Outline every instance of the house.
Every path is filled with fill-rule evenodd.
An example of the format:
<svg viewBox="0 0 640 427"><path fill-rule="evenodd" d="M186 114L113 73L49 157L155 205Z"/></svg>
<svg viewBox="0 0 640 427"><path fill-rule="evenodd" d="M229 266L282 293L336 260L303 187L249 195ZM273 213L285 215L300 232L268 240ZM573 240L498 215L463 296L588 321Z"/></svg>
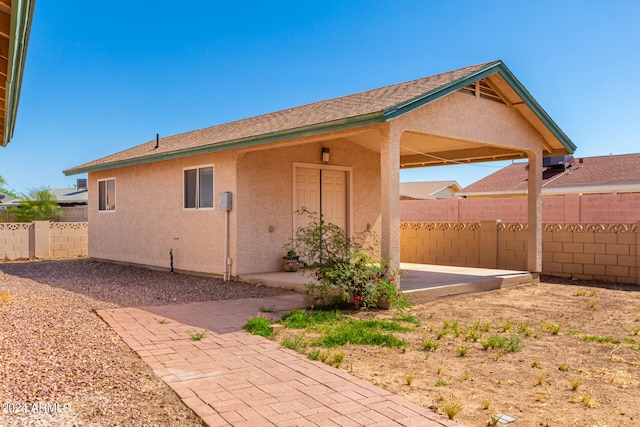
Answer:
<svg viewBox="0 0 640 427"><path fill-rule="evenodd" d="M528 158L534 166L529 173L529 211L530 215L528 269L541 272L541 215L539 207L542 163L543 156L572 154L576 147L501 61L492 61L432 76L162 138L63 171L67 175L88 173L89 211L89 257L189 272L230 276L280 270L284 246L302 221L295 213L302 206L343 227L350 234L367 230L377 234L376 249L396 267L400 257L399 168L494 160Z"/></svg>
<svg viewBox="0 0 640 427"><path fill-rule="evenodd" d="M424 181L420 182L400 182L400 200L416 200L439 199L443 199L453 197L461 188L456 181Z"/></svg>
<svg viewBox="0 0 640 427"><path fill-rule="evenodd" d="M576 158L572 156L548 157L543 159L542 190L542 195L640 193L640 153ZM527 162L519 162L507 166L459 191L456 196L466 198L527 196Z"/></svg>
<svg viewBox="0 0 640 427"><path fill-rule="evenodd" d="M576 158L572 156L551 157L543 159L544 168L542 172L543 221L563 223L634 223L640 220L640 152L630 154L612 155ZM526 207L528 163L521 162L512 164L464 188L457 193L456 197L462 198L456 207L451 206L443 207L439 210L458 214L456 218L447 218L447 220L474 221L492 219L499 219L509 222L526 222ZM413 218L421 217L414 212L427 207L403 206L404 211L408 212L413 208ZM438 211L438 207L432 205L429 210L434 213Z"/></svg>
<svg viewBox="0 0 640 427"><path fill-rule="evenodd" d="M35 4L35 0L1 0L0 5L0 55L2 59L0 63L0 92L2 100L0 104L0 145L5 147L12 138L16 119L29 37Z"/></svg>

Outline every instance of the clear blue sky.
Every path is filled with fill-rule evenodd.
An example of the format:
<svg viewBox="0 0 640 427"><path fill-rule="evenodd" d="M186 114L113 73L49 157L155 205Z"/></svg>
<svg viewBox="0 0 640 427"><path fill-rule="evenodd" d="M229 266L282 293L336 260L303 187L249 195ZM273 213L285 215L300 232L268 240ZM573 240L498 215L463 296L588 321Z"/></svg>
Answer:
<svg viewBox="0 0 640 427"><path fill-rule="evenodd" d="M40 186L67 187L79 177L65 177L61 171L153 139L156 133L170 135L425 76L495 59L502 60L578 147L577 157L640 152L640 4L637 0L585 1L402 1L398 0L328 1L259 1L251 2L136 0L99 1L75 0L54 1L40 0L36 5L14 137L6 149L0 149L0 173L8 182L8 187L22 193ZM498 169L482 164L403 171L402 181L453 179L465 186Z"/></svg>

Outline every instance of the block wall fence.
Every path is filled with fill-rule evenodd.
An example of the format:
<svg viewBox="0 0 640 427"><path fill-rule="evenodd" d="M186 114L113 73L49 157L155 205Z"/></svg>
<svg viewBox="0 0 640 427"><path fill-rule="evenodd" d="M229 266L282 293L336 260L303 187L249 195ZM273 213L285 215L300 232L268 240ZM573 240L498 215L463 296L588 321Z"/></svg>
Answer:
<svg viewBox="0 0 640 427"><path fill-rule="evenodd" d="M554 276L640 285L640 221L633 223L544 223L542 240L543 274ZM526 244L528 227L526 223L505 223L498 221L482 221L467 223L431 222L401 222L401 262L518 270L526 270Z"/></svg>
<svg viewBox="0 0 640 427"><path fill-rule="evenodd" d="M84 256L88 256L88 227L86 222L58 222L36 221L31 223L0 223L0 260L12 260L38 258L44 259L51 258L66 258Z"/></svg>
<svg viewBox="0 0 640 427"><path fill-rule="evenodd" d="M498 219L504 222L528 222L527 197L490 197L485 198L457 198L430 200L400 200L400 221L449 222L453 223L460 222L464 223ZM581 194L550 195L542 197L543 205L542 212L543 222L548 223L635 223L640 220L640 193L620 193L618 194Z"/></svg>

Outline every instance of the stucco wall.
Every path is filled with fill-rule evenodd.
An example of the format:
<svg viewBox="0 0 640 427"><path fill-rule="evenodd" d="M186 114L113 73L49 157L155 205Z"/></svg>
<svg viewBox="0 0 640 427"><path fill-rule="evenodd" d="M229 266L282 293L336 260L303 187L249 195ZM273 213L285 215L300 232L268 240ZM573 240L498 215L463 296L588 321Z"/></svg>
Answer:
<svg viewBox="0 0 640 427"><path fill-rule="evenodd" d="M238 256L236 262L238 274L280 270L283 252L283 247L293 235L293 163L321 165L320 156L322 147L330 148L331 160L327 165L349 167L350 181L353 191L350 205L352 222L351 232L363 232L369 223L373 231L379 235L380 229L380 162L378 154L361 146L338 140L320 142L314 142L293 147L284 147L246 152L239 156L238 165Z"/></svg>
<svg viewBox="0 0 640 427"><path fill-rule="evenodd" d="M225 190L236 194L235 179L235 153L223 152L202 155L168 161L145 164L89 174L89 257L139 264L168 269L170 265L169 250L173 251L175 270L221 274L224 270L224 253L225 213L219 210L219 194ZM189 168L214 164L214 183L215 209L184 210L183 205L183 169ZM116 178L116 211L98 212L97 207L97 180ZM235 211L230 214L231 231L235 222Z"/></svg>
<svg viewBox="0 0 640 427"><path fill-rule="evenodd" d="M499 219L505 222L527 222L527 197L505 197L503 198L478 198L434 200L406 200L400 201L400 217L402 221L468 222ZM614 223L631 223L640 220L640 193L622 193L620 194L580 194L543 196L543 207L542 214L544 222L570 222L593 223L597 222Z"/></svg>

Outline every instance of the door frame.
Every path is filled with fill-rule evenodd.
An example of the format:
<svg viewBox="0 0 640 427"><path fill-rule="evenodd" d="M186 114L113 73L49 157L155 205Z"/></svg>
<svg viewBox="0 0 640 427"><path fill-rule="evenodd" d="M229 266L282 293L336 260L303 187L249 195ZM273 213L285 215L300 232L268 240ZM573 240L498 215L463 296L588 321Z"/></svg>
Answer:
<svg viewBox="0 0 640 427"><path fill-rule="evenodd" d="M297 230L296 225L295 212L298 206L297 187L297 179L296 168L302 168L311 169L344 171L346 174L346 180L345 178L346 187L345 191L347 200L345 201L346 211L346 235L351 237L352 221L352 187L352 167L320 164L314 164L297 162L293 162L292 167L292 224L292 237L294 237Z"/></svg>

